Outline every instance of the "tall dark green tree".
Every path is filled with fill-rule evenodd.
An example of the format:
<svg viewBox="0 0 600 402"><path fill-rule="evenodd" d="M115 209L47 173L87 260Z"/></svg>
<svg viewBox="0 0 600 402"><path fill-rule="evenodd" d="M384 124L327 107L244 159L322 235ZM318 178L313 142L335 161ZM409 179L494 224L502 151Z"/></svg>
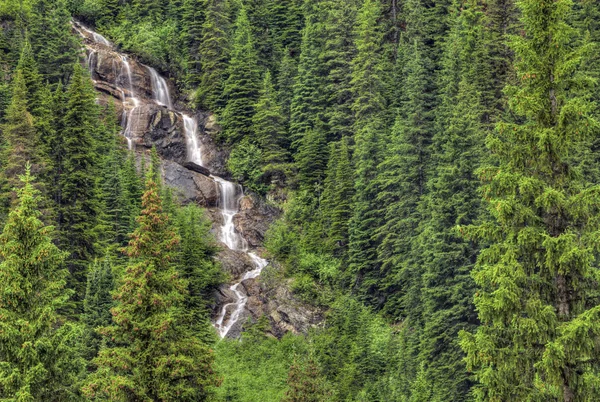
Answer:
<svg viewBox="0 0 600 402"><path fill-rule="evenodd" d="M293 96L290 107L290 126L289 130L292 149L297 150L305 134L323 122L323 95L322 91L323 79L319 59L321 49L320 24L315 17L307 18L303 32L301 50L296 77L293 88Z"/></svg>
<svg viewBox="0 0 600 402"><path fill-rule="evenodd" d="M77 64L74 68L74 73L65 95L67 111L63 118L61 130L55 134L61 137L55 141L60 144L62 155L57 155L60 159L60 165L53 167L61 172L54 190L54 198L56 203L58 236L59 246L69 252L68 267L71 274L69 285L76 291L75 301L83 300L88 265L95 255L94 243L97 237L94 229L97 223L99 203L96 176L99 170L99 158L96 154L96 138L99 128L99 109L95 102L95 93L90 79L81 65Z"/></svg>
<svg viewBox="0 0 600 402"><path fill-rule="evenodd" d="M77 387L84 369L84 362L80 355L81 347L77 342L84 334L79 326L65 321L57 311L66 306L70 293L65 287L68 272L61 267L67 254L62 252L53 244L50 234L53 228L44 225L40 219L41 213L38 208L39 194L34 188L29 166L22 177L23 185L18 192L18 201L11 211L0 238L0 279L2 286L0 293L0 388L0 397L7 401L80 401Z"/></svg>
<svg viewBox="0 0 600 402"><path fill-rule="evenodd" d="M352 209L352 217L349 224L349 277L354 282L363 282L365 274L378 271L376 257L377 241L374 236L374 229L380 225L379 221L380 217L372 205L377 193L375 181L377 167L381 160L381 147L387 133L384 115L386 106L385 93L385 77L386 61L382 53L384 34L377 22L382 12L380 2L373 0L365 0L359 12L356 28L356 46L357 54L352 63L352 88L354 99L353 109L354 115L354 144L353 163L355 171L355 193Z"/></svg>
<svg viewBox="0 0 600 402"><path fill-rule="evenodd" d="M277 102L276 93L272 81L270 72L266 72L262 89L256 107L256 114L252 117L253 129L257 142L262 150L262 157L263 169L268 181L274 180L283 184L284 178L284 170L282 164L286 162L289 158L285 149L286 135L283 116L280 107Z"/></svg>
<svg viewBox="0 0 600 402"><path fill-rule="evenodd" d="M6 113L6 122L2 128L3 139L6 144L2 150L2 173L4 208L6 208L11 199L15 200L15 194L11 192L13 188L18 187L20 183L19 176L24 173L24 167L27 162L32 163L32 171L39 172L42 168L39 143L34 124L34 120L27 106L27 89L23 72L17 68L12 85L12 99Z"/></svg>
<svg viewBox="0 0 600 402"><path fill-rule="evenodd" d="M217 384L212 368L212 352L192 332L183 307L188 293L188 282L177 273L175 254L181 240L163 207L158 187L149 175L143 199L141 214L138 218L139 228L133 233L126 252L130 260L115 296L115 306L112 310L113 324L102 329L101 333L115 345L102 349L94 362L99 370L90 376L83 390L86 396L92 400L108 400L120 401L143 400L182 401L203 401L207 399L210 386Z"/></svg>
<svg viewBox="0 0 600 402"><path fill-rule="evenodd" d="M87 357L89 361L95 357L102 346L102 338L96 329L110 325L112 320L111 309L113 306L113 301L111 293L114 290L115 280L113 273L113 268L109 256L107 256L101 261L95 260L90 268L87 280L87 287L84 302L83 317L82 321L86 324L88 333L87 342Z"/></svg>
<svg viewBox="0 0 600 402"><path fill-rule="evenodd" d="M71 16L67 8L67 2L63 0L35 0L33 6L33 17L29 32L33 52L37 59L41 75L53 85L60 81L67 82L73 71L73 66L78 60L80 45L76 37L71 31Z"/></svg>
<svg viewBox="0 0 600 402"><path fill-rule="evenodd" d="M250 24L245 10L242 6L236 22L236 29L232 45L231 57L227 71L228 77L225 83L223 94L226 104L220 118L226 140L230 143L238 142L246 137L251 138L253 134L252 125L252 118L255 112L255 104L258 98L260 86L260 72L258 66L258 61Z"/></svg>
<svg viewBox="0 0 600 402"><path fill-rule="evenodd" d="M516 58L515 68L520 82L507 88L510 110L520 121L499 123L496 134L488 136L487 145L494 154L496 164L482 169L480 174L484 181L483 193L492 216L491 221L468 229L467 234L491 243L481 253L473 276L479 288L474 298L481 324L474 333L463 332L461 343L467 355L467 367L473 370L480 385L476 387L476 399L481 400L545 400L572 401L593 399L598 392L600 368L594 357L598 352L598 315L600 311L597 298L596 239L599 228L595 218L598 188L584 180L573 157L590 145L589 135L598 131L598 125L592 116L593 104L589 102L584 69L580 67L586 50L578 45L574 38L576 31L565 22L572 5L570 1L540 1L524 0L519 2L523 35L514 36L511 42Z"/></svg>
<svg viewBox="0 0 600 402"><path fill-rule="evenodd" d="M217 251L218 247L210 231L212 224L206 217L204 211L195 205L189 205L178 210L176 221L177 227L181 238L179 262L179 271L182 277L188 284L188 291L184 307L195 333L208 342L212 341L214 337L214 331L210 323L209 306L212 290L224 280L223 273L213 258Z"/></svg>
<svg viewBox="0 0 600 402"><path fill-rule="evenodd" d="M228 0L208 0L206 4L205 19L202 25L201 34L201 42L199 45L199 53L201 68L200 84L197 94L197 102L199 106L215 111L219 109L223 106L222 97L222 93L226 76L227 62L229 55L229 36L228 32L230 24L227 13L227 8Z"/></svg>

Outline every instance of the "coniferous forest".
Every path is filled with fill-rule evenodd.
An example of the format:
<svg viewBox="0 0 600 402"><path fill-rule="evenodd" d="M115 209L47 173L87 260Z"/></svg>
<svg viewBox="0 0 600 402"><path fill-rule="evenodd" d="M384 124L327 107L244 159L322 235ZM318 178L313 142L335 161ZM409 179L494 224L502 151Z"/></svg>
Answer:
<svg viewBox="0 0 600 402"><path fill-rule="evenodd" d="M529 401L600 402L600 3L594 0L0 0L0 402L122 401L369 402Z"/></svg>

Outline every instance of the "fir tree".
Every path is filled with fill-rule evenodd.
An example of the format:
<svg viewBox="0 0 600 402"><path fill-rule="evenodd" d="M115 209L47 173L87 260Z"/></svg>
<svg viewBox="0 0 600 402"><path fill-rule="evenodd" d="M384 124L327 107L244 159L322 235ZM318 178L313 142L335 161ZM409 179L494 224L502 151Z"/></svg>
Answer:
<svg viewBox="0 0 600 402"><path fill-rule="evenodd" d="M321 187L327 165L328 155L328 151L324 129L320 126L307 132L302 139L296 157L296 164L298 171L298 181L302 189L306 190L313 191Z"/></svg>
<svg viewBox="0 0 600 402"><path fill-rule="evenodd" d="M66 0L35 0L33 6L33 16L30 31L31 46L39 64L40 72L45 79L54 85L60 81L67 82L73 71L73 66L78 60L79 44L75 35L71 31L71 16L67 8Z"/></svg>
<svg viewBox="0 0 600 402"><path fill-rule="evenodd" d="M263 169L268 180L275 180L282 183L284 179L284 175L281 165L287 161L288 156L285 150L285 134L284 119L279 106L276 101L276 95L271 78L270 72L266 72L263 85L256 107L256 113L253 117L253 130L255 134L257 142L262 149Z"/></svg>
<svg viewBox="0 0 600 402"><path fill-rule="evenodd" d="M354 99L353 109L354 115L354 144L353 163L355 171L355 193L349 230L349 249L348 254L350 271L354 277L352 281L361 281L366 272L377 272L376 251L377 241L373 235L373 230L380 225L380 217L372 205L377 193L375 182L377 167L381 160L381 144L386 135L385 118L384 114L386 106L385 97L384 73L386 64L382 54L383 33L377 23L382 11L379 2L374 0L365 0L358 15L356 33L356 44L357 54L352 63L352 88Z"/></svg>
<svg viewBox="0 0 600 402"><path fill-rule="evenodd" d="M197 102L199 106L215 111L223 107L222 94L229 55L229 40L228 36L229 22L226 12L227 4L227 0L208 0L206 4L205 19L202 25L201 34L201 42L199 46L201 69L200 84L197 95Z"/></svg>
<svg viewBox="0 0 600 402"><path fill-rule="evenodd" d="M228 77L225 83L223 94L226 104L221 117L225 139L231 144L238 142L246 137L252 137L252 118L255 112L255 103L258 97L258 93L260 88L258 62L250 24L245 9L242 8L236 22L236 30L233 41L231 57L227 71Z"/></svg>
<svg viewBox="0 0 600 402"><path fill-rule="evenodd" d="M181 240L179 266L180 275L188 282L188 294L184 304L185 310L189 315L189 319L195 333L202 336L207 341L211 341L214 335L210 322L208 306L212 290L223 281L223 274L218 264L214 262L213 257L219 249L210 231L212 223L205 217L204 211L194 205L190 205L181 209L177 215L177 225Z"/></svg>
<svg viewBox="0 0 600 402"><path fill-rule="evenodd" d="M319 25L312 19L307 19L303 32L301 50L297 73L293 88L293 96L290 107L290 133L292 149L297 150L304 136L311 130L315 129L317 125L323 121L323 101L321 92L323 81L320 70L319 62L320 45L321 39L319 33Z"/></svg>
<svg viewBox="0 0 600 402"><path fill-rule="evenodd" d="M66 93L66 113L63 119L61 131L57 132L60 153L60 166L55 167L61 171L55 191L55 199L57 204L59 240L60 246L71 254L67 265L71 274L70 286L76 290L76 301L82 300L84 293L87 266L95 254L94 245L96 238L94 228L97 222L99 204L96 183L96 175L98 171L98 157L95 152L96 146L95 138L99 129L99 111L95 101L95 94L90 80L80 64L76 64L71 82Z"/></svg>
<svg viewBox="0 0 600 402"><path fill-rule="evenodd" d="M18 192L18 200L8 219L0 238L0 279L2 286L0 293L0 397L7 401L79 401L77 386L84 368L77 339L82 336L81 328L64 320L57 311L65 306L71 293L65 289L67 271L61 268L66 255L54 245L50 236L52 228L46 226L40 221L41 214L38 209L39 195L34 188L29 166L22 178L23 186Z"/></svg>
<svg viewBox="0 0 600 402"><path fill-rule="evenodd" d="M27 161L32 164L32 171L38 173L41 169L41 159L39 155L40 151L33 118L27 106L27 89L23 73L20 69L17 69L12 85L12 99L6 113L6 123L2 128L3 138L6 146L3 150L2 173L3 189L2 194L5 198L4 207L8 206L7 202L14 198L14 193L10 194L12 189L19 186L20 182L18 176L24 173L24 167Z"/></svg>
<svg viewBox="0 0 600 402"><path fill-rule="evenodd" d="M178 274L175 261L180 239L163 208L157 184L150 177L147 182L142 204L143 209L138 219L139 227L133 233L129 245L125 250L130 260L115 296L115 306L112 310L114 324L101 329L101 333L115 345L102 350L94 362L98 367L98 371L90 376L83 390L86 396L94 401L108 399L116 401L144 400L181 401L202 401L207 399L210 386L217 383L212 368L212 352L193 335L185 317L184 306L187 295L188 282Z"/></svg>
<svg viewBox="0 0 600 402"><path fill-rule="evenodd" d="M318 402L326 400L330 395L326 390L318 368L315 362L311 358L304 364L297 361L293 363L289 370L287 382L289 388L282 402Z"/></svg>
<svg viewBox="0 0 600 402"><path fill-rule="evenodd" d="M95 260L90 269L87 280L87 285L85 297L83 304L83 321L88 328L87 351L89 361L96 356L102 345L102 337L96 332L96 328L105 327L111 324L112 317L110 311L113 305L111 293L114 287L114 277L109 255L101 261Z"/></svg>
<svg viewBox="0 0 600 402"><path fill-rule="evenodd" d="M205 0L184 0L182 6L182 25L184 30L183 34L183 40L186 46L187 66L185 81L187 86L191 88L197 87L201 83L202 65L202 46L203 26L205 19Z"/></svg>
<svg viewBox="0 0 600 402"><path fill-rule="evenodd" d="M513 37L511 43L517 61L515 65L520 81L517 85L507 87L511 111L521 121L499 123L497 133L488 137L487 143L498 165L483 168L480 173L484 181L483 192L493 218L490 222L468 229L467 235L489 241L491 245L482 251L473 275L479 289L475 295L475 304L482 324L475 333L462 332L461 344L467 355L466 362L480 383L476 390L477 400L558 400L563 401L588 400L598 393L599 367L593 356L598 353L598 313L595 259L598 224L595 218L598 188L585 182L572 158L590 144L587 135L596 131L599 124L590 116L594 106L588 101L584 70L580 66L586 49L577 46L572 28L566 22L572 2L568 1L540 1L524 0L519 3L524 34Z"/></svg>

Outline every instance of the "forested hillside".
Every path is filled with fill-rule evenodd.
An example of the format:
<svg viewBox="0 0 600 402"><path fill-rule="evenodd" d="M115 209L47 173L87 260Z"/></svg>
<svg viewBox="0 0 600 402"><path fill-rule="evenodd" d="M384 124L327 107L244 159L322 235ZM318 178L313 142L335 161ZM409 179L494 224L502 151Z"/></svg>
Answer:
<svg viewBox="0 0 600 402"><path fill-rule="evenodd" d="M0 401L246 401L250 402L373 401L600 401L600 176L600 82L600 3L592 0L0 0Z"/></svg>

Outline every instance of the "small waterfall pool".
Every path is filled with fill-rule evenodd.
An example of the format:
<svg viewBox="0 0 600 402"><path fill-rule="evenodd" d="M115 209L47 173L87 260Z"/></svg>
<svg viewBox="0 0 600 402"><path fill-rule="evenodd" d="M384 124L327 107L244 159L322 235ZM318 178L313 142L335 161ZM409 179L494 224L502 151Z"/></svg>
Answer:
<svg viewBox="0 0 600 402"><path fill-rule="evenodd" d="M248 300L248 296L243 285L244 281L257 278L269 262L249 250L247 242L235 227L234 218L239 212L239 203L244 194L242 186L219 177L211 175L219 190L220 199L218 207L224 221L219 229L219 240L228 248L234 251L246 253L254 268L244 273L238 281L230 286L234 301L222 306L214 323L216 329L222 338L226 337L234 326L244 317L244 312ZM145 95L136 93L133 78L131 63L126 55L118 52L106 38L78 23L73 23L74 29L82 36L92 40L96 43L108 48L120 56L120 68L113 64L113 68L115 77L113 85L120 92L123 105L123 112L121 121L122 133L127 139L129 149L133 150L134 130L139 120L140 108ZM199 166L203 166L202 148L198 139L198 125L196 119L181 111L174 109L167 82L154 68L139 64L147 69L150 77L152 88L152 97L154 102L171 110L180 115L183 121L186 139L188 159ZM93 77L95 67L102 51L102 47L97 48L87 45L88 56L86 63Z"/></svg>

